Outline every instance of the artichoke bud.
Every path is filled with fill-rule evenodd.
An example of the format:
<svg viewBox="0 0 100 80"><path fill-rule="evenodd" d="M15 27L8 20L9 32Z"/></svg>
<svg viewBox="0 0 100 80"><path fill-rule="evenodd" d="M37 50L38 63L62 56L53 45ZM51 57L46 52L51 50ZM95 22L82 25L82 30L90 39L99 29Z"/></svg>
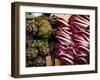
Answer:
<svg viewBox="0 0 100 80"><path fill-rule="evenodd" d="M27 60L26 63L26 67L29 67L33 66L33 62L29 60Z"/></svg>
<svg viewBox="0 0 100 80"><path fill-rule="evenodd" d="M49 54L50 50L48 44L48 42L46 41L43 41L39 42L39 47L38 45L39 53L40 55L45 56Z"/></svg>
<svg viewBox="0 0 100 80"><path fill-rule="evenodd" d="M43 66L47 63L46 62L44 58L39 56L39 57L34 60L33 64L36 66Z"/></svg>
<svg viewBox="0 0 100 80"><path fill-rule="evenodd" d="M38 30L37 26L33 23L32 24L32 34L35 36Z"/></svg>
<svg viewBox="0 0 100 80"><path fill-rule="evenodd" d="M34 48L38 47L38 45L37 40L33 40L32 43L32 47Z"/></svg>
<svg viewBox="0 0 100 80"><path fill-rule="evenodd" d="M35 20L33 19L32 18L31 22L26 21L26 31L33 34L33 36L35 36L38 30L36 23L35 25Z"/></svg>
<svg viewBox="0 0 100 80"><path fill-rule="evenodd" d="M49 51L49 47L46 45L41 45L43 46L39 47L39 55L40 53L43 57L44 56L48 55Z"/></svg>
<svg viewBox="0 0 100 80"><path fill-rule="evenodd" d="M39 16L39 18L38 16L36 20L38 27L38 31L37 36L40 37L46 37L47 38L51 33L52 29L51 25L47 19L47 18L43 16Z"/></svg>
<svg viewBox="0 0 100 80"><path fill-rule="evenodd" d="M32 39L34 38L30 37L32 36L26 35L26 48L31 46L32 44Z"/></svg>
<svg viewBox="0 0 100 80"><path fill-rule="evenodd" d="M27 48L26 53L26 58L27 60L31 60L35 59L38 55L38 50L35 48Z"/></svg>

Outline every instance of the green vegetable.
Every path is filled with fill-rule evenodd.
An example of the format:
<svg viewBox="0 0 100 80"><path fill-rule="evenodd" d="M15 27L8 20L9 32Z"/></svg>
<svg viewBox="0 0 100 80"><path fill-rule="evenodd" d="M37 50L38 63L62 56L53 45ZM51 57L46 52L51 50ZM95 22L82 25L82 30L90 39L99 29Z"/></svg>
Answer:
<svg viewBox="0 0 100 80"><path fill-rule="evenodd" d="M38 50L35 48L27 48L26 53L26 59L28 60L32 60L36 58L38 54Z"/></svg>
<svg viewBox="0 0 100 80"><path fill-rule="evenodd" d="M47 43L44 43L46 44L41 44L43 45L39 46L39 54L43 56L45 56L49 54L50 52L49 48Z"/></svg>
<svg viewBox="0 0 100 80"><path fill-rule="evenodd" d="M26 67L30 67L34 66L33 62L31 60L27 60L26 63Z"/></svg>
<svg viewBox="0 0 100 80"><path fill-rule="evenodd" d="M37 36L40 37L48 38L52 31L52 29L51 25L45 16L40 16L36 18L36 23L38 26L38 31Z"/></svg>
<svg viewBox="0 0 100 80"><path fill-rule="evenodd" d="M34 60L33 64L36 66L44 66L46 63L45 59L43 58L45 57L40 57L40 56Z"/></svg>
<svg viewBox="0 0 100 80"><path fill-rule="evenodd" d="M35 36L38 30L36 23L35 25L35 20L33 19L31 20L26 20L26 31L33 34L33 36Z"/></svg>
<svg viewBox="0 0 100 80"><path fill-rule="evenodd" d="M50 52L47 40L33 40L32 47L37 47L39 52L38 54L43 55L41 56L45 56Z"/></svg>

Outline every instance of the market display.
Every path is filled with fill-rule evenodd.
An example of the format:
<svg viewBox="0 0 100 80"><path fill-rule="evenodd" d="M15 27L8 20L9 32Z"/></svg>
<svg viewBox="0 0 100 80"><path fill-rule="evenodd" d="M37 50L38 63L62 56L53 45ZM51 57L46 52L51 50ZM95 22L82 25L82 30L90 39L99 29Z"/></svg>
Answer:
<svg viewBox="0 0 100 80"><path fill-rule="evenodd" d="M51 14L47 13L49 14L42 14L38 16L31 16L33 17L26 16L26 67L41 66L51 66L68 65L76 65L89 64L89 55L90 57L89 51L90 47L89 42L89 26L90 28L89 21L89 16L87 15L68 15L68 17L67 18L67 14L62 14L59 16L56 14ZM27 13L28 15L32 15L31 13Z"/></svg>

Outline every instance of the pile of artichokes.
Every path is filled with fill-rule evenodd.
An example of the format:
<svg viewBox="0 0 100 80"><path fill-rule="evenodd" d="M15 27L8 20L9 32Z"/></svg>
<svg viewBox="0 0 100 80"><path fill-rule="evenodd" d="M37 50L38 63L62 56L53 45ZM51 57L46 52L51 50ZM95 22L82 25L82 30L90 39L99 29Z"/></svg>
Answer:
<svg viewBox="0 0 100 80"><path fill-rule="evenodd" d="M41 66L45 66L46 64L45 58L50 52L49 46L48 43L48 39L50 35L52 32L52 28L47 18L48 17L42 16L37 16L39 17L35 17L31 19L26 19L26 67Z"/></svg>

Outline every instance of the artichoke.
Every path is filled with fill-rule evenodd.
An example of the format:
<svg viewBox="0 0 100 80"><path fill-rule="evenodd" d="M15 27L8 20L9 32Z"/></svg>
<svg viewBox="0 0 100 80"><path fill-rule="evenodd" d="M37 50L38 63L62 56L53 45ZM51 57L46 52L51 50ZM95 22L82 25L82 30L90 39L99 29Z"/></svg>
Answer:
<svg viewBox="0 0 100 80"><path fill-rule="evenodd" d="M33 40L32 47L37 47L39 52L38 54L43 55L41 56L46 56L49 52L50 51L49 48L47 40Z"/></svg>
<svg viewBox="0 0 100 80"><path fill-rule="evenodd" d="M43 56L45 56L49 54L50 53L49 50L50 52L49 46L47 40L38 40L38 44L37 42L38 46L39 54Z"/></svg>
<svg viewBox="0 0 100 80"><path fill-rule="evenodd" d="M40 17L36 17L36 23L38 27L38 30L37 37L41 37L48 38L49 34L50 35L52 31L52 29L51 25L48 20L45 16L38 16Z"/></svg>
<svg viewBox="0 0 100 80"><path fill-rule="evenodd" d="M26 48L30 47L32 45L33 37L29 35L26 35Z"/></svg>
<svg viewBox="0 0 100 80"><path fill-rule="evenodd" d="M38 55L38 50L35 48L27 48L26 53L26 58L27 60L31 60L35 59Z"/></svg>
<svg viewBox="0 0 100 80"><path fill-rule="evenodd" d="M45 59L43 58L45 57L40 57L39 55L39 57L35 59L33 63L35 67L36 66L44 66L46 63Z"/></svg>
<svg viewBox="0 0 100 80"><path fill-rule="evenodd" d="M37 26L34 19L30 20L27 20L26 23L26 32L28 33L32 33L33 36L35 36L38 30Z"/></svg>
<svg viewBox="0 0 100 80"><path fill-rule="evenodd" d="M33 40L32 43L32 45L30 46L34 47L38 47L38 40Z"/></svg>
<svg viewBox="0 0 100 80"><path fill-rule="evenodd" d="M34 66L33 62L31 60L27 60L26 63L26 67L30 67Z"/></svg>
<svg viewBox="0 0 100 80"><path fill-rule="evenodd" d="M47 44L44 44L40 46L39 49L39 54L43 56L44 56L48 55L49 51L49 48Z"/></svg>

